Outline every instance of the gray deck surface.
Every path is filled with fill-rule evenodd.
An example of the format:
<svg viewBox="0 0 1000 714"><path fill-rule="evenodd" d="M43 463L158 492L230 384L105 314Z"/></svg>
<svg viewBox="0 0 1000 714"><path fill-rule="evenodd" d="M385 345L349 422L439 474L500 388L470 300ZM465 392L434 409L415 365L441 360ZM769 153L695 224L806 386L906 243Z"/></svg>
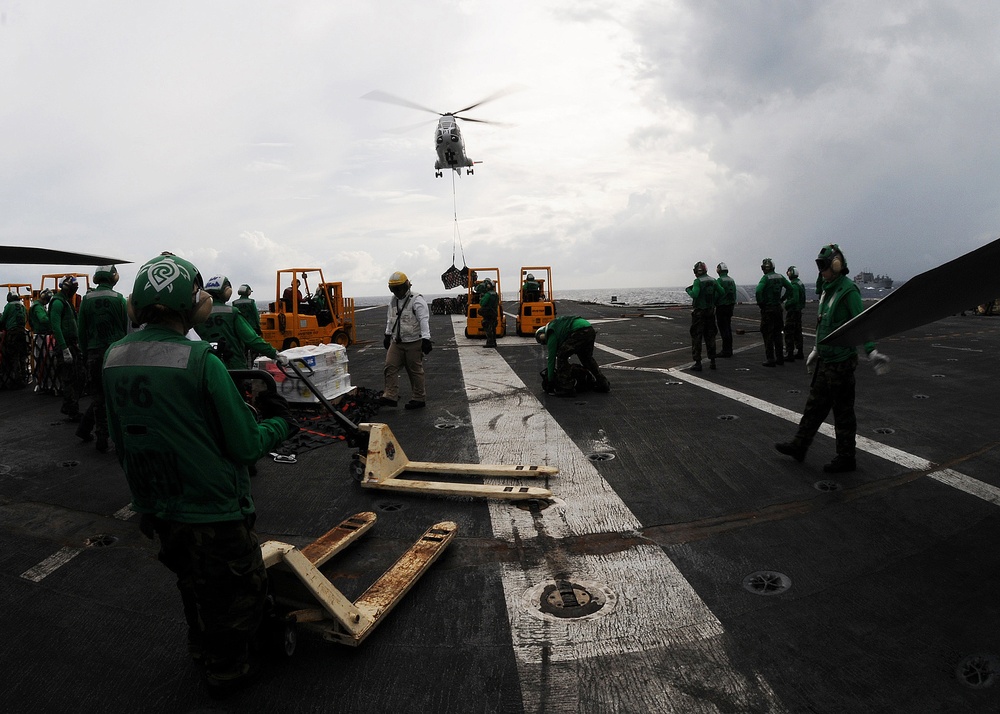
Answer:
<svg viewBox="0 0 1000 714"><path fill-rule="evenodd" d="M73 426L60 421L57 397L0 391L0 666L0 700L9 712L523 712L610 711L967 712L1000 710L1000 454L997 421L1000 318L954 316L881 342L893 371L880 378L863 362L857 371L859 447L857 472L829 477L820 469L834 454L832 437L820 434L803 465L774 452L772 444L792 437L810 385L802 362L765 370L754 305L737 307L735 357L697 375L679 370L690 364L688 309L615 307L559 302L559 312L593 319L613 392L560 399L541 394L542 348L508 330L495 355L453 329L453 316L432 316L434 350L427 360L429 398L426 410L383 409L379 414L412 460L492 463L526 454L562 469L548 484L558 500L548 509L363 490L349 475L350 450L342 442L302 454L294 466L261 460L254 486L260 536L304 546L353 512L373 510L379 518L373 530L323 570L348 597L356 597L433 522L453 519L460 529L453 545L369 639L356 649L303 636L293 659L268 665L259 683L223 703L207 699L186 653L184 620L172 577L132 520L115 517L130 499L114 453L102 455L73 436ZM609 601L595 617L558 621L533 613L532 592L557 579L603 589ZM382 381L384 309L358 312L360 344L348 349L353 384L379 389ZM743 582L754 573L791 587L768 596L749 591ZM59 552L76 555L36 582L22 576ZM103 547L84 547L97 534L118 539ZM805 326L814 322L814 302L806 307Z"/></svg>

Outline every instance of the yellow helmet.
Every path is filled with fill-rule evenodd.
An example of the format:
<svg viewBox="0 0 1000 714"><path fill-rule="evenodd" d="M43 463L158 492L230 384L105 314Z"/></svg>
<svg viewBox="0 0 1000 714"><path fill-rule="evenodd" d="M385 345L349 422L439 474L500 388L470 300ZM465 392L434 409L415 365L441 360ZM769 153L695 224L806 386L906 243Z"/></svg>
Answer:
<svg viewBox="0 0 1000 714"><path fill-rule="evenodd" d="M396 271L389 277L388 284L390 288L402 286L408 282L406 274L400 271Z"/></svg>

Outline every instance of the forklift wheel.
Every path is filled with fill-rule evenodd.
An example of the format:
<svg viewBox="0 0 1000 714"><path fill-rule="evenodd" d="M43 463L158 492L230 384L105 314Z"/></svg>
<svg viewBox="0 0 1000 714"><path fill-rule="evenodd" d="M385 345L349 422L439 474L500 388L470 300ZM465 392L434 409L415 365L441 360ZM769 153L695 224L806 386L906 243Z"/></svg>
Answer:
<svg viewBox="0 0 1000 714"><path fill-rule="evenodd" d="M347 332L343 330L337 330L332 337L332 342L341 346L345 347L349 346L350 342L349 336Z"/></svg>

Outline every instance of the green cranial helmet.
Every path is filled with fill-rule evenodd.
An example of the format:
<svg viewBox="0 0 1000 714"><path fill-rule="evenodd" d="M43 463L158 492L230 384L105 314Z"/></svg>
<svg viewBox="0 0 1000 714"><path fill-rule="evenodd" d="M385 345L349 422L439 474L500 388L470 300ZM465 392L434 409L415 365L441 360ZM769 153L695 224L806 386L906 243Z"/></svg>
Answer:
<svg viewBox="0 0 1000 714"><path fill-rule="evenodd" d="M762 271L766 273L770 272L774 270L774 264L772 258L765 258L762 260L761 267Z"/></svg>
<svg viewBox="0 0 1000 714"><path fill-rule="evenodd" d="M247 284L241 284L238 289L238 293L241 297L245 298L249 296L252 291L251 287Z"/></svg>
<svg viewBox="0 0 1000 714"><path fill-rule="evenodd" d="M146 309L157 306L175 311L180 314L187 314L197 303L198 290L203 289L203 280L197 268L190 262L173 255L161 255L145 263L139 270L135 280L130 300L136 316L140 318Z"/></svg>
<svg viewBox="0 0 1000 714"><path fill-rule="evenodd" d="M820 272L829 269L836 275L848 275L849 271L844 254L838 244L829 244L822 248L816 260L817 267Z"/></svg>
<svg viewBox="0 0 1000 714"><path fill-rule="evenodd" d="M793 279L798 278L799 274L796 266L793 265L788 267L786 273L789 279Z"/></svg>
<svg viewBox="0 0 1000 714"><path fill-rule="evenodd" d="M98 284L109 284L113 286L119 281L119 274L115 265L105 265L97 268L94 274L94 281Z"/></svg>

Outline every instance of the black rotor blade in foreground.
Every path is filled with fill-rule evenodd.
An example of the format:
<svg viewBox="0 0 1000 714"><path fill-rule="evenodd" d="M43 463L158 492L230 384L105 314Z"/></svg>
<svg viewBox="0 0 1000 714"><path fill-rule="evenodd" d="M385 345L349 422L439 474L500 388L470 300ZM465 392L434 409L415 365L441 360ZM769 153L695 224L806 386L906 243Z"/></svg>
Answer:
<svg viewBox="0 0 1000 714"><path fill-rule="evenodd" d="M913 278L836 330L823 340L823 344L838 346L855 346L903 332L935 321L1000 297L1000 287L996 267L1000 262L1000 239Z"/></svg>
<svg viewBox="0 0 1000 714"><path fill-rule="evenodd" d="M131 263L132 261L117 258L51 249L19 246L0 246L0 264L67 264L90 265L102 265Z"/></svg>
<svg viewBox="0 0 1000 714"><path fill-rule="evenodd" d="M475 108L481 105L522 90L524 87L517 85L511 85L494 93L483 99L482 99L475 103L464 108L450 113L453 114L458 114Z"/></svg>
<svg viewBox="0 0 1000 714"><path fill-rule="evenodd" d="M443 113L415 103L409 100L377 90L365 94L360 98L364 99L388 103L424 111L443 116Z"/></svg>

